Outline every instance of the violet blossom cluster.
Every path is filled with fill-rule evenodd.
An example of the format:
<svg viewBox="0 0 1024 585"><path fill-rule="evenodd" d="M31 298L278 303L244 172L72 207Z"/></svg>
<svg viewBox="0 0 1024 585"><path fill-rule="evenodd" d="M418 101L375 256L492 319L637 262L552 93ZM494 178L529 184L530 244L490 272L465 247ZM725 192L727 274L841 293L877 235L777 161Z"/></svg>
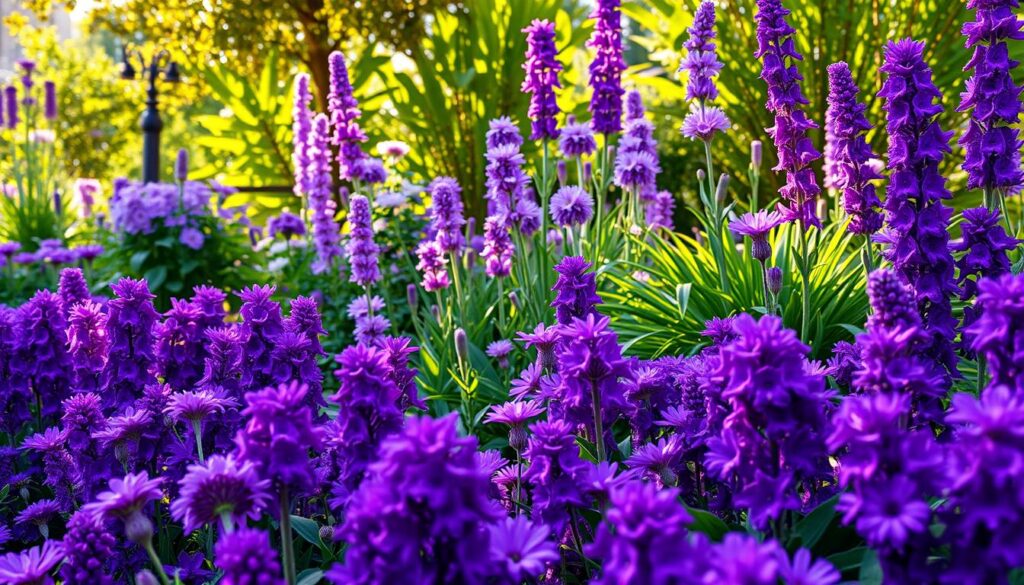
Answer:
<svg viewBox="0 0 1024 585"><path fill-rule="evenodd" d="M528 113L532 123L531 139L557 139L559 134L556 117L559 111L554 90L561 87L557 77L562 68L557 58L554 23L544 20L535 20L521 32L526 33L528 46L523 67L526 72L526 77L522 85L522 91L531 94L531 98Z"/></svg>
<svg viewBox="0 0 1024 585"><path fill-rule="evenodd" d="M591 127L595 133L612 134L619 132L622 128L622 98L624 91L621 85L621 76L627 65L623 57L621 16L619 5L621 0L598 0L591 18L595 20L594 31L586 44L595 50L596 55L589 65L589 83L592 88L592 94L589 108L591 115Z"/></svg>

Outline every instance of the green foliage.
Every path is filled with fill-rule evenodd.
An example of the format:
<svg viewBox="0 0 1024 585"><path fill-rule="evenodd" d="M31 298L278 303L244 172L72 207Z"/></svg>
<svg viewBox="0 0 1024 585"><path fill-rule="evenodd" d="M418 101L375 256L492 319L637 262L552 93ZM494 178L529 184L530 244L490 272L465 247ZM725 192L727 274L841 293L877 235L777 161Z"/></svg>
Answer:
<svg viewBox="0 0 1024 585"><path fill-rule="evenodd" d="M277 59L270 58L254 84L249 77L238 72L228 64L216 62L201 69L200 74L211 91L211 95L221 106L219 113L199 115L195 121L204 132L194 143L205 149L209 163L189 174L196 179L216 178L225 184L235 187L286 186L282 192L261 194L252 198L260 210L275 210L285 205L294 196L287 188L292 183L291 144L291 78L281 79Z"/></svg>
<svg viewBox="0 0 1024 585"><path fill-rule="evenodd" d="M868 106L867 116L877 127L869 136L876 153L884 154L886 140L881 100L876 95L883 79L878 72L886 40L909 36L926 41L926 59L933 68L935 82L944 94L945 113L939 118L943 129L961 128L967 114L954 112L967 75L961 70L970 57L958 30L968 15L963 3L953 3L943 0L909 0L897 2L858 0L822 2L807 0L791 0L785 6L792 11L791 23L799 32L795 35L796 49L805 57L799 66L805 81L801 84L809 101L808 116L823 126L827 92L827 65L840 60L848 61L861 90L861 97ZM648 50L648 58L628 70L630 80L645 90L652 113L666 118L658 123L663 130L663 149L670 153L676 177L691 177L700 165L702 145L679 138L676 130L687 109L684 80L678 80L675 73L698 0L671 2L664 0L630 0L624 3L623 12L638 24L640 31L629 39ZM764 107L766 87L760 76L760 64L753 56L756 49L755 22L756 0L738 0L718 4L718 52L725 66L718 78L720 103L732 120L733 130L716 140L720 168L735 180L745 184L750 140L768 140L764 129L773 125L772 118ZM953 181L954 191L963 184L963 174L954 171L961 157L947 157L945 172ZM769 193L775 192L785 177L765 175L763 187ZM774 148L765 148L765 166L775 166ZM812 137L820 150L824 144L821 131ZM1020 59L1024 47L1014 46L1011 50ZM957 206L972 205L967 200Z"/></svg>
<svg viewBox="0 0 1024 585"><path fill-rule="evenodd" d="M571 72L575 51L589 35L590 24L579 24L585 14L582 7L571 4L568 11L561 0L467 0L464 11L438 12L428 35L409 52L411 67L380 68L380 74L402 130L400 135L413 147L408 162L413 171L426 178L442 175L454 176L462 185L469 215L483 217L485 135L490 119L509 114L528 133L527 107L530 96L520 90L524 75L522 61L526 48L525 36L520 32L533 19L548 19L556 23L560 56L570 81L561 96L572 100Z"/></svg>
<svg viewBox="0 0 1024 585"><path fill-rule="evenodd" d="M649 260L647 264L617 262L604 269L611 286L603 294L605 302L601 310L611 315L624 345L631 353L645 358L693 353L705 344L701 335L706 321L714 317L726 317L740 312L765 313L761 280L761 266L742 245L725 245L725 276L730 284L730 293L722 291L717 265L709 246L695 238L677 233L665 232L637 239L637 244ZM824 358L836 341L851 338L850 330L863 324L868 310L864 270L858 259L854 240L842 223L831 223L816 238L810 254L817 260L811 271L811 315L808 340L814 357ZM770 264L783 267L784 281L779 301L785 326L798 330L801 326L801 291L794 254L797 243L796 231L787 226L779 230L772 242L774 256ZM634 274L638 269L650 275L647 283L638 282ZM724 232L724 241L732 243L731 234Z"/></svg>

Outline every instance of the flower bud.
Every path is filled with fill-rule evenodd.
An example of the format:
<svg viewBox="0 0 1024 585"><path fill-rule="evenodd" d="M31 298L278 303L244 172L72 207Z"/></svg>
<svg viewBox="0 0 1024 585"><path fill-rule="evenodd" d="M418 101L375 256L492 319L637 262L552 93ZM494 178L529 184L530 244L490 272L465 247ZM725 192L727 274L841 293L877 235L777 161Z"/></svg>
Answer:
<svg viewBox="0 0 1024 585"><path fill-rule="evenodd" d="M175 163L175 179L180 182L183 182L187 180L189 163L189 157L186 149L183 148L178 151Z"/></svg>
<svg viewBox="0 0 1024 585"><path fill-rule="evenodd" d="M567 166L565 160L559 160L556 166L557 174L558 181L560 186L565 186L567 181Z"/></svg>
<svg viewBox="0 0 1024 585"><path fill-rule="evenodd" d="M592 163L589 161L585 161L583 168L583 179L584 185L589 184L592 180Z"/></svg>
<svg viewBox="0 0 1024 585"><path fill-rule="evenodd" d="M468 339L465 331L462 327L455 329L454 338L456 353L458 360L462 363L468 363L469 357Z"/></svg>
<svg viewBox="0 0 1024 585"><path fill-rule="evenodd" d="M528 434L524 426L520 424L521 425L512 425L509 432L509 446L518 453L521 453L526 448L528 441Z"/></svg>
<svg viewBox="0 0 1024 585"><path fill-rule="evenodd" d="M755 140L751 142L751 164L754 169L760 169L763 161L763 146L761 140Z"/></svg>
<svg viewBox="0 0 1024 585"><path fill-rule="evenodd" d="M418 305L418 290L416 284L409 284L407 287L407 302L409 306L411 312L415 313Z"/></svg>
<svg viewBox="0 0 1024 585"><path fill-rule="evenodd" d="M437 305L433 305L430 307L430 311L435 320L439 322L441 321L441 314L440 309Z"/></svg>
<svg viewBox="0 0 1024 585"><path fill-rule="evenodd" d="M769 292L774 296L776 296L781 292L783 276L781 268L777 267L772 267L767 270L767 283Z"/></svg>
<svg viewBox="0 0 1024 585"><path fill-rule="evenodd" d="M751 254L753 258L761 262L763 262L770 258L772 251L771 246L766 237L752 238L752 245Z"/></svg>
<svg viewBox="0 0 1024 585"><path fill-rule="evenodd" d="M519 301L518 296L515 291L510 291L508 294L508 298L511 304L517 311L521 311L521 306Z"/></svg>
<svg viewBox="0 0 1024 585"><path fill-rule="evenodd" d="M151 521L145 514L140 511L136 511L124 519L125 536L131 541L144 547L151 542L153 534L153 526Z"/></svg>
<svg viewBox="0 0 1024 585"><path fill-rule="evenodd" d="M159 582L152 572L148 570L144 570L139 572L135 575L135 581L136 585L159 585Z"/></svg>
<svg viewBox="0 0 1024 585"><path fill-rule="evenodd" d="M326 525L319 528L319 536L320 540L324 543L329 543L333 540L335 531L333 526Z"/></svg>
<svg viewBox="0 0 1024 585"><path fill-rule="evenodd" d="M52 121L57 118L58 112L55 83L49 80L44 82L44 117L48 120Z"/></svg>
<svg viewBox="0 0 1024 585"><path fill-rule="evenodd" d="M715 196L716 201L720 207L724 204L726 198L729 181L729 175L723 173L720 177L717 186Z"/></svg>
<svg viewBox="0 0 1024 585"><path fill-rule="evenodd" d="M704 170L702 169L698 169L696 175L697 173L697 178L700 183L703 183L706 179L706 174Z"/></svg>

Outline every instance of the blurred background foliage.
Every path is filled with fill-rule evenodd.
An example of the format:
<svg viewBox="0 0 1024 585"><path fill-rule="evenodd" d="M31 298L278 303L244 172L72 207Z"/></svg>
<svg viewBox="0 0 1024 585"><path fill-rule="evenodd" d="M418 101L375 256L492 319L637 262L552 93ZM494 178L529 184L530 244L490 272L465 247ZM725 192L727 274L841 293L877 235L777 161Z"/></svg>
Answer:
<svg viewBox="0 0 1024 585"><path fill-rule="evenodd" d="M164 162L169 166L176 147L188 146L198 178L213 178L235 186L263 188L245 196L261 214L288 204L291 171L290 142L291 79L299 70L311 73L321 110L327 90L327 55L334 50L345 51L370 142L401 138L413 147L401 170L425 181L439 174L454 175L462 183L470 212L482 214L484 133L489 119L510 114L526 131L525 109L529 97L520 91L525 43L521 30L535 17L555 20L564 71L559 101L562 110L586 118L590 0L230 0L210 3L203 0L97 0L82 23L84 36L59 43L48 29L23 26L15 35L61 88L63 158L70 177L96 177L108 183L116 175L137 174L141 142L135 123L142 106L142 86L117 80L119 51L125 42L147 48L166 47L183 66L186 83L161 88L162 110L165 119ZM944 93L943 127L961 131L966 117L956 112L968 57L959 28L967 16L963 3L940 0L788 0L796 29L817 32L796 36L811 114L820 124L824 119L827 64L845 59L855 71L875 126L884 124L879 98L881 49L887 39L909 36L926 41L937 83ZM628 69L625 86L641 90L658 129L663 169L659 185L691 203L696 198L694 174L704 158L697 145L682 138L677 131L685 112L684 86L676 71L697 0L624 0ZM745 202L750 140L766 138L764 129L773 123L765 109L759 62L754 57L756 0L718 0L721 100L735 127L715 144L717 164L732 176L732 198ZM958 207L971 204L975 196L963 195L958 153L946 161ZM45 20L47 11L67 9L65 5L37 1L23 4ZM761 198L774 194L781 178L764 173ZM885 152L885 133L877 128L870 137L879 155ZM766 147L766 166L774 165L774 150ZM692 222L680 208L676 223Z"/></svg>

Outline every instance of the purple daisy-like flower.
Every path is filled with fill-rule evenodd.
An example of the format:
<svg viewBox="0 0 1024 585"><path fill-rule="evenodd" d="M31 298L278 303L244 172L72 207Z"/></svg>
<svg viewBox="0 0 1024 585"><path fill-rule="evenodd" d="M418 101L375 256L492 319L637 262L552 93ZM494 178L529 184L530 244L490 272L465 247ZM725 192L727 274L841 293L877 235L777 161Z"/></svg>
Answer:
<svg viewBox="0 0 1024 585"><path fill-rule="evenodd" d="M382 315L378 315L367 316L357 319L354 334L358 342L370 346L379 346L384 340L390 329L390 321Z"/></svg>
<svg viewBox="0 0 1024 585"><path fill-rule="evenodd" d="M538 323L532 333L521 332L517 333L517 339L524 342L527 348L534 347L537 349L537 367L552 370L557 366L555 351L557 345L561 339L561 335L557 327L549 327L542 323Z"/></svg>
<svg viewBox="0 0 1024 585"><path fill-rule="evenodd" d="M205 464L188 466L188 472L180 482L181 487L179 497L171 503L170 512L175 519L183 522L185 533L188 534L203 526L223 519L226 525L243 524L247 518L258 519L261 510L267 507L270 501L269 490L270 482L259 478L251 462L239 462L232 456L213 455Z"/></svg>
<svg viewBox="0 0 1024 585"><path fill-rule="evenodd" d="M771 230L783 223L784 219L781 213L774 211L759 210L755 213L746 213L729 224L729 230L738 235L750 237L752 241L752 247L751 251L752 257L762 262L766 261L771 255L771 246L767 237Z"/></svg>
<svg viewBox="0 0 1024 585"><path fill-rule="evenodd" d="M173 419L180 422L200 422L215 414L224 412L226 408L237 406L236 402L232 399L219 396L209 390L201 390L197 391L185 391L173 394L170 398L166 407L163 412L169 415Z"/></svg>
<svg viewBox="0 0 1024 585"><path fill-rule="evenodd" d="M527 396L537 395L541 389L542 380L544 376L542 368L539 363L533 363L528 366L521 372L519 377L511 381L510 396L515 399L521 399Z"/></svg>
<svg viewBox="0 0 1024 585"><path fill-rule="evenodd" d="M353 320L361 318L370 314L371 312L375 314L381 312L384 308L385 304L383 299L379 295L375 295L368 300L366 296L361 296L357 297L351 301L346 310L347 315Z"/></svg>
<svg viewBox="0 0 1024 585"><path fill-rule="evenodd" d="M639 471L642 477L654 481L660 489L670 486L674 486L678 481L678 468L681 463L683 452L683 444L675 437L663 438L656 442L643 445L634 452L625 463L629 468Z"/></svg>
<svg viewBox="0 0 1024 585"><path fill-rule="evenodd" d="M286 581L281 575L281 568L276 550L271 547L266 530L243 528L232 532L222 534L216 545L214 553L214 564L224 572L219 582L225 585L285 585Z"/></svg>
<svg viewBox="0 0 1024 585"><path fill-rule="evenodd" d="M507 115L490 121L488 131L486 134L486 145L488 150L492 150L502 146L511 144L518 147L522 145L523 139L516 125Z"/></svg>
<svg viewBox="0 0 1024 585"><path fill-rule="evenodd" d="M586 224L594 215L594 201L588 190L576 185L567 185L559 189L553 194L549 204L551 217L554 223L562 227L571 227Z"/></svg>
<svg viewBox="0 0 1024 585"><path fill-rule="evenodd" d="M514 348L511 341L502 339L490 343L486 349L486 355L495 359L498 360L499 366L503 369L507 368L509 364L508 358Z"/></svg>
<svg viewBox="0 0 1024 585"><path fill-rule="evenodd" d="M661 171L656 159L650 153L633 151L625 152L620 151L615 161L614 174L614 183L621 188L630 191L640 191L654 186L656 175Z"/></svg>
<svg viewBox="0 0 1024 585"><path fill-rule="evenodd" d="M694 104L685 118L681 127L681 134L688 138L709 142L716 133L724 132L731 128L731 121L721 108Z"/></svg>
<svg viewBox="0 0 1024 585"><path fill-rule="evenodd" d="M588 156L594 153L597 149L597 143L590 125L578 122L572 118L561 130L559 137L559 148L564 156L570 158L578 158Z"/></svg>
<svg viewBox="0 0 1024 585"><path fill-rule="evenodd" d="M78 246L72 250L76 255L78 259L89 264L93 262L97 258L104 253L105 249L102 245L96 244L88 244L84 245Z"/></svg>
<svg viewBox="0 0 1024 585"><path fill-rule="evenodd" d="M523 65L526 75L521 88L523 92L531 94L531 98L528 113L532 123L531 139L556 139L559 134L555 117L559 112L554 89L561 87L557 77L563 66L557 59L557 49L555 45L555 24L546 20L534 20L522 32L526 33L528 47Z"/></svg>
<svg viewBox="0 0 1024 585"><path fill-rule="evenodd" d="M95 502L87 504L84 508L98 517L123 520L138 512L150 502L160 500L163 496L160 486L163 481L162 477L150 478L146 471L134 474L128 474L122 478L114 478L109 481L109 490L98 495Z"/></svg>
<svg viewBox="0 0 1024 585"><path fill-rule="evenodd" d="M62 511L60 504L56 501L52 499L41 499L29 505L15 516L14 520L17 525L35 525L44 538L48 537L48 524L60 515Z"/></svg>
<svg viewBox="0 0 1024 585"><path fill-rule="evenodd" d="M511 582L520 582L525 579L535 578L543 573L548 563L555 563L559 558L555 543L549 539L551 532L546 526L533 524L524 515L513 518L506 518L489 526L490 538L490 555L493 562L499 565L504 576Z"/></svg>
<svg viewBox="0 0 1024 585"><path fill-rule="evenodd" d="M507 402L501 405L491 405L490 412L484 421L488 423L496 423L505 424L511 426L519 426L524 425L531 419L543 413L546 409L533 401L521 401Z"/></svg>
<svg viewBox="0 0 1024 585"><path fill-rule="evenodd" d="M53 585L54 581L50 575L54 568L61 562L65 555L63 548L59 542L48 540L41 545L19 552L10 552L0 558L0 581L6 585Z"/></svg>
<svg viewBox="0 0 1024 585"><path fill-rule="evenodd" d="M841 575L832 564L825 560L813 558L809 550L801 548L795 552L791 561L787 559L780 565L780 573L782 578L787 585L834 585L840 581Z"/></svg>

